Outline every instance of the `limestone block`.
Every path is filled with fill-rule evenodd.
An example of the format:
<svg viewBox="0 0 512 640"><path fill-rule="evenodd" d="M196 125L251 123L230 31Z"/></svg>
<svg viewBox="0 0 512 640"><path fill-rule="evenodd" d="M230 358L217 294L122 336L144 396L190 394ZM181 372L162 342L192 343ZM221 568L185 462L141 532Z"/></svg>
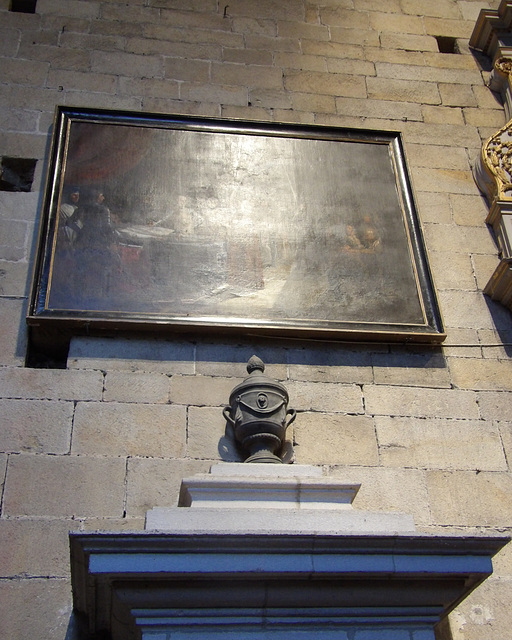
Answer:
<svg viewBox="0 0 512 640"><path fill-rule="evenodd" d="M335 350L331 349L320 349L313 351L292 351L289 355L289 370L291 379L297 381L362 384L373 382L372 355L365 350L353 352L339 348Z"/></svg>
<svg viewBox="0 0 512 640"><path fill-rule="evenodd" d="M374 118L393 119L422 120L421 105L410 103L398 103L387 100L374 100L347 98L336 98L336 103L337 111L340 115L361 116Z"/></svg>
<svg viewBox="0 0 512 640"><path fill-rule="evenodd" d="M223 55L223 61L249 65L257 65L271 67L273 62L272 55L270 52L240 48L223 48L222 57ZM282 66L277 64L276 64L276 66Z"/></svg>
<svg viewBox="0 0 512 640"><path fill-rule="evenodd" d="M69 371L54 369L10 368L0 369L0 397L13 398L56 400L101 400L103 388L103 375L96 371Z"/></svg>
<svg viewBox="0 0 512 640"><path fill-rule="evenodd" d="M425 105L422 109L424 117L424 121L427 123L443 123L461 125L459 124L464 124L464 119L462 111L460 108L454 107L439 106Z"/></svg>
<svg viewBox="0 0 512 640"><path fill-rule="evenodd" d="M425 82L410 80L396 79L392 79L380 77L367 77L368 98L399 102L404 102L430 104L440 104L441 100L437 86L434 82Z"/></svg>
<svg viewBox="0 0 512 640"><path fill-rule="evenodd" d="M68 358L68 369L99 369L105 371L109 370L159 372L168 374L183 373L194 373L194 346L188 342L147 339L109 338L99 338L77 337L71 340Z"/></svg>
<svg viewBox="0 0 512 640"><path fill-rule="evenodd" d="M43 87L49 67L49 63L44 61L24 60L13 58L7 58L3 60L2 69L3 82L8 83Z"/></svg>
<svg viewBox="0 0 512 640"><path fill-rule="evenodd" d="M452 291L438 291L445 324L448 327L476 329L490 329L495 326L484 297L480 292Z"/></svg>
<svg viewBox="0 0 512 640"><path fill-rule="evenodd" d="M23 575L27 577L47 576L62 577L69 577L69 545L68 534L70 530L79 530L81 526L79 521L67 519L0 519L0 563L3 577L13 577Z"/></svg>
<svg viewBox="0 0 512 640"><path fill-rule="evenodd" d="M133 4L116 4L107 2L102 4L101 9L101 16L102 20L115 22L120 21L135 23L141 23L160 22L162 18L161 12L158 8L149 6L133 6Z"/></svg>
<svg viewBox="0 0 512 640"><path fill-rule="evenodd" d="M358 98L362 98L366 97L365 78L346 74L329 73L287 70L284 75L285 89L289 91L308 93L314 93L323 95L344 96Z"/></svg>
<svg viewBox="0 0 512 640"><path fill-rule="evenodd" d="M365 47L365 59L375 62L385 62L397 64L418 65L425 65L424 52L416 52L407 50L395 49L389 49L373 47Z"/></svg>
<svg viewBox="0 0 512 640"><path fill-rule="evenodd" d="M444 357L440 354L432 353L423 354L401 353L393 353L389 354L373 354L372 361L374 369L374 383L379 384L416 386L447 388L451 386L448 371Z"/></svg>
<svg viewBox="0 0 512 640"><path fill-rule="evenodd" d="M68 90L92 91L97 92L113 94L117 92L117 76L113 74L90 73L78 71L70 71L60 69L49 72L47 80L47 86L51 88L58 88L61 86Z"/></svg>
<svg viewBox="0 0 512 640"><path fill-rule="evenodd" d="M500 439L500 435L496 426L488 422L473 420L448 420L388 417L376 417L376 425L381 463L387 466L398 467L414 467L434 469L448 469L500 471L507 471L507 465Z"/></svg>
<svg viewBox="0 0 512 640"><path fill-rule="evenodd" d="M449 617L452 640L496 640L502 640L509 635L512 624L512 612L510 606L512 599L512 581L493 576L489 578L463 601Z"/></svg>
<svg viewBox="0 0 512 640"><path fill-rule="evenodd" d="M375 30L382 32L389 32L410 34L423 35L424 31L422 20L420 17L415 16L386 13L372 12L370 15L370 27Z"/></svg>
<svg viewBox="0 0 512 640"><path fill-rule="evenodd" d="M449 195L444 193L424 192L417 191L416 194L420 218L424 222L428 222L442 224L448 224L451 220L451 216L449 200ZM422 144L419 148L425 148Z"/></svg>
<svg viewBox="0 0 512 640"><path fill-rule="evenodd" d="M144 530L145 522L145 518L141 516L137 517L109 518L86 518L81 521L83 531L112 531L116 532L121 531L126 531L130 532L135 531L140 531Z"/></svg>
<svg viewBox="0 0 512 640"><path fill-rule="evenodd" d="M2 40L0 43L0 55L3 57L14 57L16 54L18 49L20 38L20 32L15 29L9 29L5 28L7 29L2 29Z"/></svg>
<svg viewBox="0 0 512 640"><path fill-rule="evenodd" d="M435 251L451 251L455 253L496 254L496 249L492 237L487 228L464 227L455 225L434 225L430 224L425 226L425 236L430 250Z"/></svg>
<svg viewBox="0 0 512 640"><path fill-rule="evenodd" d="M254 65L248 65L232 64L228 63L218 64L214 62L211 67L211 82L221 85L226 85L256 87L266 89L282 90L283 85L282 72L280 69L276 69Z"/></svg>
<svg viewBox="0 0 512 640"><path fill-rule="evenodd" d="M443 104L447 106L458 107L466 107L477 106L477 99L474 92L477 87L476 86L464 85L453 83L439 83L439 89ZM488 93L490 91L486 89Z"/></svg>
<svg viewBox="0 0 512 640"><path fill-rule="evenodd" d="M231 430L226 431L226 422L220 408L202 407L190 407L188 411L187 447L186 451L187 457L195 459L203 459L231 461L237 462L242 460L240 454L237 450Z"/></svg>
<svg viewBox="0 0 512 640"><path fill-rule="evenodd" d="M100 2L95 1L87 2L85 7L81 0L68 0L63 8L61 1L59 0L40 0L40 5L38 0L38 12L43 15L48 14L69 15L75 18L79 17L92 19L100 17Z"/></svg>
<svg viewBox="0 0 512 640"><path fill-rule="evenodd" d="M501 436L504 448L505 454L508 460L512 460L512 422L503 421L498 423L499 427L499 431ZM512 394L510 394L510 401L512 404ZM510 573L512 573L512 562L511 567Z"/></svg>
<svg viewBox="0 0 512 640"><path fill-rule="evenodd" d="M460 106L479 106L488 109L492 109L503 110L503 103L500 96L492 91L490 91L488 86L480 86L476 85L471 88L473 94L476 98L478 104L467 103L469 104Z"/></svg>
<svg viewBox="0 0 512 640"><path fill-rule="evenodd" d="M475 26L472 20L451 19L431 17L426 16L423 21L425 26L426 33L432 35L437 35L442 34L449 37L469 39Z"/></svg>
<svg viewBox="0 0 512 640"><path fill-rule="evenodd" d="M282 3L280 0L261 0L258 4L257 15L259 20L285 20L302 22L304 19L304 8L301 3L297 4ZM254 3L250 0L239 0L233 7L229 7L229 16L234 18L239 17L254 17L255 13Z"/></svg>
<svg viewBox="0 0 512 640"><path fill-rule="evenodd" d="M22 260L27 258L27 249L28 233L30 228L27 222L19 220L12 220L0 218L0 256L1 260L16 261Z"/></svg>
<svg viewBox="0 0 512 640"><path fill-rule="evenodd" d="M381 47L388 49L396 49L410 51L438 51L438 47L437 42L434 37L430 36L400 33L396 32L381 32L380 37Z"/></svg>
<svg viewBox="0 0 512 640"><path fill-rule="evenodd" d="M291 97L293 108L302 111L308 111L318 113L336 113L336 101L333 96L317 95L313 93L293 93Z"/></svg>
<svg viewBox="0 0 512 640"><path fill-rule="evenodd" d="M365 404L367 413L378 415L427 417L442 418L479 419L479 415L477 399L475 392L452 389L419 389L412 387L396 387L380 385L371 386L365 385L364 390Z"/></svg>
<svg viewBox="0 0 512 640"><path fill-rule="evenodd" d="M244 37L247 48L265 50L274 52L291 52L300 53L301 49L301 44L296 38L291 38L269 37L265 35L255 34L248 34ZM306 49L302 51L307 54L315 53ZM303 43L315 42L316 41L304 40ZM320 47L328 43L319 42Z"/></svg>
<svg viewBox="0 0 512 640"><path fill-rule="evenodd" d="M467 329L449 328L447 331L447 338L443 346L443 351L446 356L469 357L477 357L481 355L481 349L477 331L473 329Z"/></svg>
<svg viewBox="0 0 512 640"><path fill-rule="evenodd" d="M488 213L488 208L485 200L482 195L452 194L450 198L453 214L453 219L456 224L465 226L480 227L484 224Z"/></svg>
<svg viewBox="0 0 512 640"><path fill-rule="evenodd" d="M6 220L14 220L30 222L32 223L35 219L38 206L38 200L40 197L40 193L36 191L28 192L14 192L0 191L0 217ZM24 88L19 91L14 91L12 95L6 89L6 93L9 99L16 101L16 99L29 103L37 97L40 93L30 88Z"/></svg>
<svg viewBox="0 0 512 640"><path fill-rule="evenodd" d="M463 389L469 389L489 391L512 391L512 361L508 359L506 360L493 360L457 358L449 358L448 361L454 385Z"/></svg>
<svg viewBox="0 0 512 640"><path fill-rule="evenodd" d="M362 60L341 59L327 58L327 70L331 73L335 73L366 76L376 76L375 69L373 62Z"/></svg>
<svg viewBox="0 0 512 640"><path fill-rule="evenodd" d="M146 511L156 506L169 507L177 506L182 478L203 472L207 472L211 465L211 461L171 460L140 458L130 458L128 461L127 482L126 512L128 517L140 517L145 515Z"/></svg>
<svg viewBox="0 0 512 640"><path fill-rule="evenodd" d="M317 24L305 23L301 21L278 21L277 26L278 33L280 37L286 37L302 39L309 39L319 41L326 41L330 39L330 35L329 28L324 24Z"/></svg>
<svg viewBox="0 0 512 640"><path fill-rule="evenodd" d="M278 91L272 91L256 89L252 89L249 94L250 101L252 109L251 112L254 113L254 107L267 108L273 108L290 109L292 104L292 96Z"/></svg>
<svg viewBox="0 0 512 640"><path fill-rule="evenodd" d="M478 149L481 147L481 138L476 127L447 124L423 123L409 122L404 124L402 129L407 142L454 147L466 147ZM439 99L426 100L425 102L435 104L439 104L440 96ZM431 88L432 98L438 95L436 83L435 93ZM404 81L390 81L391 86ZM385 87L385 78L379 78L380 79ZM377 79L370 78L367 80L372 81ZM425 83L430 86L433 83ZM420 102L422 100L414 100Z"/></svg>
<svg viewBox="0 0 512 640"><path fill-rule="evenodd" d="M473 291L477 288L470 256L462 253L444 252L430 251L429 256L430 264L432 269L436 286L439 289L460 289Z"/></svg>
<svg viewBox="0 0 512 640"><path fill-rule="evenodd" d="M330 28L331 42L338 43L355 44L370 47L379 47L380 42L378 33L372 30L352 28L347 28L344 26L331 26Z"/></svg>
<svg viewBox="0 0 512 640"><path fill-rule="evenodd" d="M464 117L467 124L477 126L495 127L497 129L501 128L506 122L505 113L503 110L491 109L487 109L480 107L476 108L464 108Z"/></svg>
<svg viewBox="0 0 512 640"><path fill-rule="evenodd" d="M12 452L51 453L58 454L69 453L71 429L74 406L72 402L56 402L32 400L19 400L5 399L0 401L0 450Z"/></svg>
<svg viewBox="0 0 512 640"><path fill-rule="evenodd" d="M272 37L277 35L277 26L276 22L273 18L259 19L255 17L248 16L240 17L234 16L231 22L234 33L235 32L243 34L255 34L264 35ZM316 11L315 14L315 18L313 22L317 21Z"/></svg>
<svg viewBox="0 0 512 640"><path fill-rule="evenodd" d="M482 346L482 350L484 357L490 358L505 359L509 358L512 354L512 330L494 330L480 330L478 333L478 338Z"/></svg>
<svg viewBox="0 0 512 640"><path fill-rule="evenodd" d="M382 512L398 512L411 514L414 518L416 525L424 525L430 522L429 504L424 471L411 469L392 469L380 467L354 466L350 462L345 466L333 466L330 470L329 477L338 479L348 483L362 483L353 503L353 509Z"/></svg>
<svg viewBox="0 0 512 640"><path fill-rule="evenodd" d="M18 297L22 297L27 295L29 272L29 263L26 261L15 262L4 260L0 260L0 296Z"/></svg>
<svg viewBox="0 0 512 640"><path fill-rule="evenodd" d="M512 421L512 407L511 394L506 392L480 392L478 395L478 400L481 413L483 418L489 420L495 420Z"/></svg>
<svg viewBox="0 0 512 640"><path fill-rule="evenodd" d="M477 289L483 290L491 278L500 261L497 255L473 255L472 260L474 267Z"/></svg>
<svg viewBox="0 0 512 640"><path fill-rule="evenodd" d="M73 431L72 452L77 454L176 457L182 456L184 452L186 432L186 408L182 406L156 404L108 403L94 403L88 402L77 404Z"/></svg>
<svg viewBox="0 0 512 640"><path fill-rule="evenodd" d="M378 454L373 421L365 416L359 416L323 413L300 413L294 425L294 448L297 464L345 464L378 465Z"/></svg>
<svg viewBox="0 0 512 640"><path fill-rule="evenodd" d="M176 375L171 378L171 385L170 394L171 402L184 405L207 406L221 406L228 404L230 394L233 388L243 380L243 379L200 376L184 376Z"/></svg>
<svg viewBox="0 0 512 640"><path fill-rule="evenodd" d="M45 640L49 638L53 640L65 640L70 637L70 618L72 614L72 606L71 587L68 579L60 579L30 578L32 579L0 580L0 637L14 639L30 638L34 640Z"/></svg>
<svg viewBox="0 0 512 640"><path fill-rule="evenodd" d="M164 374L156 373L110 371L105 375L104 401L154 403L167 403L169 400L170 377Z"/></svg>
<svg viewBox="0 0 512 640"><path fill-rule="evenodd" d="M274 56L274 63L276 67L290 69L301 69L311 71L326 71L326 61L325 57L317 55L307 55L298 53L278 52Z"/></svg>
<svg viewBox="0 0 512 640"><path fill-rule="evenodd" d="M144 56L128 53L111 51L107 52L101 51L91 51L91 69L92 73L121 75L143 77L163 77L163 65L161 60L153 56Z"/></svg>
<svg viewBox="0 0 512 640"><path fill-rule="evenodd" d="M93 516L104 517L121 517L123 510L125 471L126 460L122 458L42 455L23 454L10 457L4 493L3 514L7 516L30 516L83 517Z"/></svg>
<svg viewBox="0 0 512 640"><path fill-rule="evenodd" d="M466 149L452 149L448 154L445 147L430 145L425 145L409 144L407 147L407 154L411 165L421 167L428 167L434 169L444 169L466 171L470 170ZM438 107L430 107L433 109L438 109ZM476 197L474 196L465 196L468 197Z"/></svg>
<svg viewBox="0 0 512 640"><path fill-rule="evenodd" d="M328 6L320 5L320 17L321 23L330 26L342 26L346 28L369 30L370 25L369 20L369 14L365 11L356 11L337 6Z"/></svg>
<svg viewBox="0 0 512 640"><path fill-rule="evenodd" d="M475 526L508 526L512 519L512 504L510 500L510 495L512 488L512 477L507 473L492 472L452 471L427 471L427 481L432 517L432 521L437 524Z"/></svg>
<svg viewBox="0 0 512 640"><path fill-rule="evenodd" d="M356 385L345 385L326 383L294 381L290 381L285 384L290 397L290 406L300 411L319 411L353 413L362 413L363 409L361 393L360 387Z"/></svg>
<svg viewBox="0 0 512 640"><path fill-rule="evenodd" d="M403 0L401 4L403 11L408 14L424 16L430 16L444 18L460 19L460 14L456 3L453 3L452 0Z"/></svg>
<svg viewBox="0 0 512 640"><path fill-rule="evenodd" d="M247 106L247 89L243 87L203 85L192 83L184 83L181 88L181 95L182 99L195 101L210 102L215 102L230 105Z"/></svg>

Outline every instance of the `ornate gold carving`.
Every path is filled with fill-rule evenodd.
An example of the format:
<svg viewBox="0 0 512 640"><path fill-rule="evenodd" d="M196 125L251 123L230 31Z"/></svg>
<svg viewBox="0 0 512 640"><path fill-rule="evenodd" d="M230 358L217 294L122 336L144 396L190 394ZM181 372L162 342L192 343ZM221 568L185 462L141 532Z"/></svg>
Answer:
<svg viewBox="0 0 512 640"><path fill-rule="evenodd" d="M495 70L502 73L509 76L512 72L512 59L507 57L499 57L495 62L494 66Z"/></svg>
<svg viewBox="0 0 512 640"><path fill-rule="evenodd" d="M493 177L496 184L496 196L500 199L512 199L512 119L496 133L487 140L482 149L482 160L484 165L487 170Z"/></svg>

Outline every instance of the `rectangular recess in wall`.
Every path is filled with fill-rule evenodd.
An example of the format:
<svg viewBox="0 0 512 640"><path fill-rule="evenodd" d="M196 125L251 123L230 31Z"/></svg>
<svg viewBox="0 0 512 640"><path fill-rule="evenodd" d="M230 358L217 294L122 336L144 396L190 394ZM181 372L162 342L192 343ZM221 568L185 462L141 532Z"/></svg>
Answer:
<svg viewBox="0 0 512 640"><path fill-rule="evenodd" d="M59 107L56 116L40 235L39 253L28 320L32 326L61 328L74 333L128 330L196 333L200 332L352 340L437 343L445 338L399 132L390 132L132 113Z"/></svg>

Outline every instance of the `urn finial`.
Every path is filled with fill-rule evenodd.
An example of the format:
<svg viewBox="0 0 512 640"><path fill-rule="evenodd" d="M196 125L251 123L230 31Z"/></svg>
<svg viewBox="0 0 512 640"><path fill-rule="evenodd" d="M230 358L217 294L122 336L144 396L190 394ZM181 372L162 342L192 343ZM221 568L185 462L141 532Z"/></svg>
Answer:
<svg viewBox="0 0 512 640"><path fill-rule="evenodd" d="M233 428L236 440L249 454L245 462L272 463L282 463L281 458L277 455L282 447L287 428L294 420L296 416L296 410L287 408L289 396L286 388L280 383L270 378L264 374L265 366L262 360L254 355L248 360L247 367L248 377L233 389L230 395L229 405L224 408L223 414L227 421Z"/></svg>

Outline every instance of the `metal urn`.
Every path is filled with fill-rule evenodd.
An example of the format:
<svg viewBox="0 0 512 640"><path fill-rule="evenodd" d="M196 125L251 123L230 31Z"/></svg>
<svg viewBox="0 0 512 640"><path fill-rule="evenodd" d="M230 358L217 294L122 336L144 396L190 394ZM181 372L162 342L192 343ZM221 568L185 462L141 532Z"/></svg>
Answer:
<svg viewBox="0 0 512 640"><path fill-rule="evenodd" d="M262 360L256 356L252 356L249 360L247 366L248 377L233 389L230 395L229 406L224 407L223 414L228 423L233 427L236 440L241 446L249 454L245 462L250 463L282 463L281 459L277 454L282 447L284 441L287 428L296 418L296 410L287 408L289 398L287 390L283 385L264 374L265 366Z"/></svg>

